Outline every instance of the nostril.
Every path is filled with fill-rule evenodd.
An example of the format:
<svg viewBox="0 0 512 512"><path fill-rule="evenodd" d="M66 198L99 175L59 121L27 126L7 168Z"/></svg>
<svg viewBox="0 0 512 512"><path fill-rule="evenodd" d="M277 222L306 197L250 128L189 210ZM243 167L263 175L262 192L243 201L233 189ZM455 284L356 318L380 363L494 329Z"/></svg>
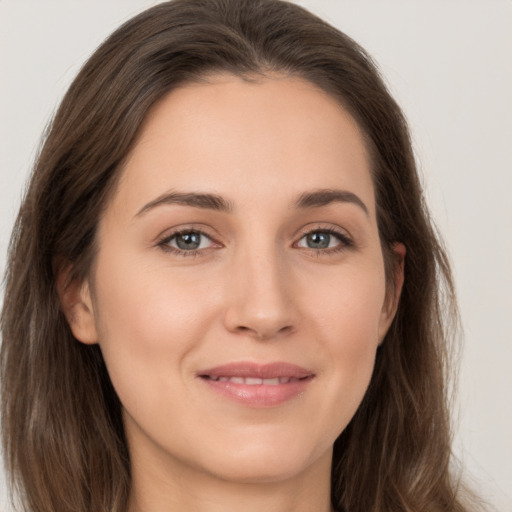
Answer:
<svg viewBox="0 0 512 512"><path fill-rule="evenodd" d="M242 326L238 326L236 330L240 333L250 334L259 340L266 340L271 339L279 335L287 334L293 331L293 325L287 325L280 328L275 329L271 328L266 329L262 328Z"/></svg>

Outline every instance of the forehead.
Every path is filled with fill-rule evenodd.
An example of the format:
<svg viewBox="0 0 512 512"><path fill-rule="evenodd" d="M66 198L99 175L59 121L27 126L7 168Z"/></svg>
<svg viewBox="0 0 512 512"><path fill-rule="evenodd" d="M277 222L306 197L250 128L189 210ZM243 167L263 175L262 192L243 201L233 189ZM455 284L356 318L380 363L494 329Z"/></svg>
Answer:
<svg viewBox="0 0 512 512"><path fill-rule="evenodd" d="M371 180L369 159L361 130L353 118L334 98L307 81L294 77L258 78L250 81L229 75L217 75L204 82L188 84L172 91L153 107L142 126L136 142L124 165L120 186L123 204L139 203L153 198L170 189L193 189L198 192L213 192L229 196L233 203L265 199L274 200L300 194L306 189L323 188L344 188L363 196L373 210L373 185Z"/></svg>

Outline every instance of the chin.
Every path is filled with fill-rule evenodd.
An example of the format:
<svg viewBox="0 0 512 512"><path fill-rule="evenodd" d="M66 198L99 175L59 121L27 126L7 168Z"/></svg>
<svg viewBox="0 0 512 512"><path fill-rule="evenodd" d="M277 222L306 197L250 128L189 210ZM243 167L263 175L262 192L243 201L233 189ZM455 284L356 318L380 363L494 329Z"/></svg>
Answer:
<svg viewBox="0 0 512 512"><path fill-rule="evenodd" d="M310 448L299 442L293 443L289 440L282 440L278 445L263 440L259 442L245 443L241 445L237 443L232 443L228 453L212 454L214 463L208 465L212 468L211 472L221 479L232 482L261 484L262 483L277 483L295 478L306 472L313 466L321 461L325 462L329 467L332 459L332 447L323 450Z"/></svg>
<svg viewBox="0 0 512 512"><path fill-rule="evenodd" d="M254 460L248 463L239 463L216 465L213 474L218 478L235 483L256 484L269 484L281 482L292 479L305 471L309 466L302 461L291 460L281 461L277 464L268 461Z"/></svg>

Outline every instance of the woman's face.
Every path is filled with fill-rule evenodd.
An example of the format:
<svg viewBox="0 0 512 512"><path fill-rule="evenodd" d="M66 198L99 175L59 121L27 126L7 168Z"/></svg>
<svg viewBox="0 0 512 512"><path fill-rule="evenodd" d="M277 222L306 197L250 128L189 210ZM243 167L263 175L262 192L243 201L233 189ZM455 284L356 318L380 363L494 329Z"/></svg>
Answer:
<svg viewBox="0 0 512 512"><path fill-rule="evenodd" d="M187 85L169 94L152 110L123 169L120 182L98 226L98 252L91 281L80 289L82 304L71 322L75 335L85 343L99 343L114 387L121 401L133 466L161 475L163 471L197 472L227 480L263 482L284 480L317 468L329 472L333 442L351 420L370 382L376 351L392 319L395 300L387 301L383 257L379 241L369 161L357 123L335 100L300 78L263 78L250 82L226 75L213 77L209 83Z"/></svg>

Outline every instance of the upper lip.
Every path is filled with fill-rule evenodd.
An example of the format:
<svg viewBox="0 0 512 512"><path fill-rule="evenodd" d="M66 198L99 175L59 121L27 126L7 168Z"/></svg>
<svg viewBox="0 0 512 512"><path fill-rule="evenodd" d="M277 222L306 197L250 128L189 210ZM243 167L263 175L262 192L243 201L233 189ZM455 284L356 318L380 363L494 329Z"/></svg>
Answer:
<svg viewBox="0 0 512 512"><path fill-rule="evenodd" d="M265 379L269 379L279 377L288 377L300 379L313 376L314 372L294 364L283 362L275 362L263 364L245 361L234 362L206 369L198 372L198 376L205 377L247 377L255 377Z"/></svg>

